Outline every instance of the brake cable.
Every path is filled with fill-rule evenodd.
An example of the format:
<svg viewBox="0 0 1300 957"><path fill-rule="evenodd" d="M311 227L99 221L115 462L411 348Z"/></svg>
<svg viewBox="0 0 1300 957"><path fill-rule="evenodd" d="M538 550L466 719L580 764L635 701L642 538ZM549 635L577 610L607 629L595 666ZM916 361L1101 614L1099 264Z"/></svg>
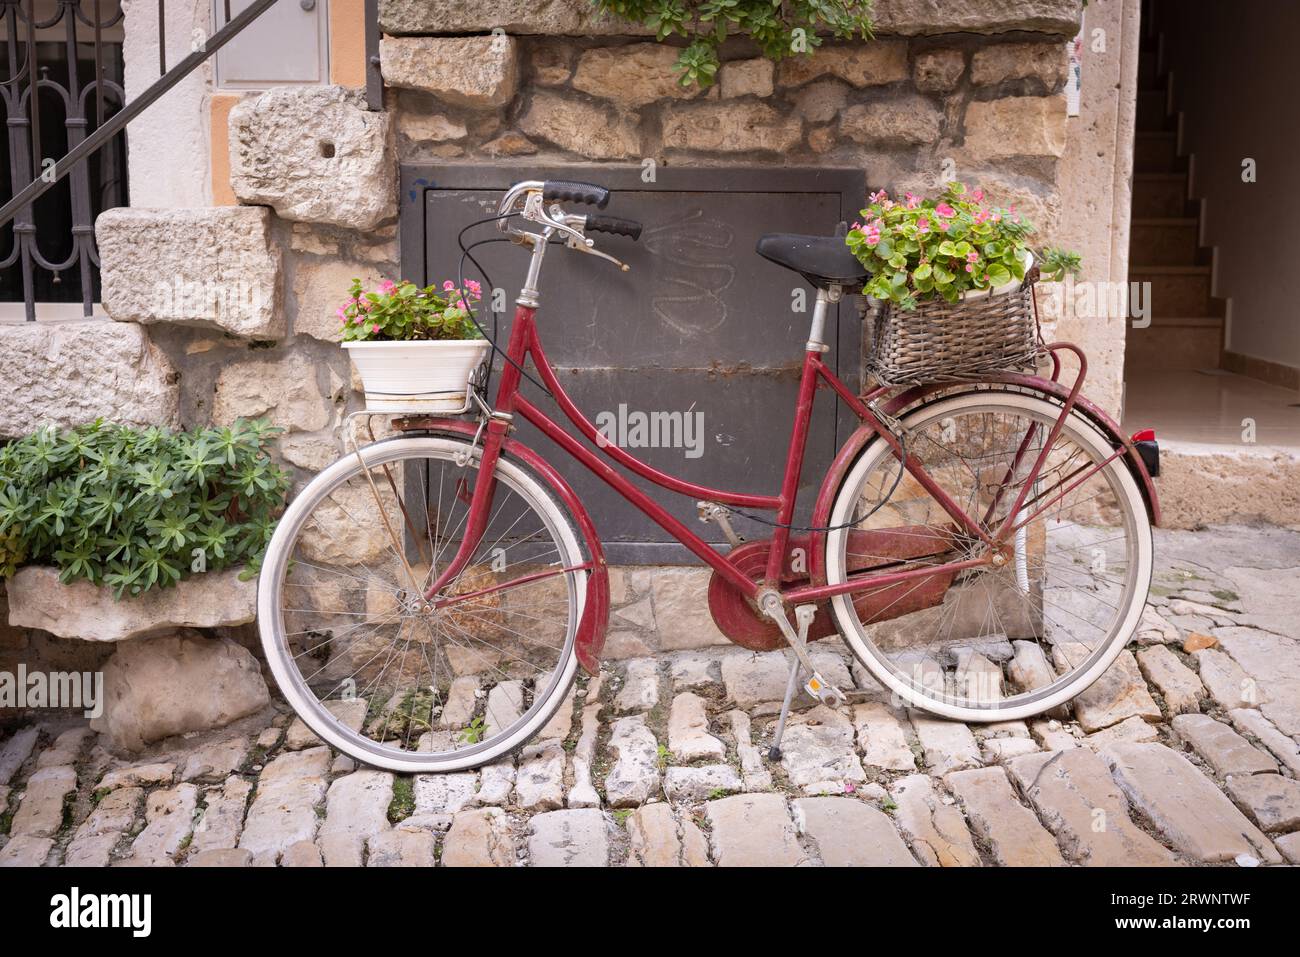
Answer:
<svg viewBox="0 0 1300 957"><path fill-rule="evenodd" d="M458 289L464 292L464 265L467 258L482 275L486 288L491 292L494 287L487 272L470 251L478 246L496 242L513 242L509 237L491 237L478 240L467 247L464 242L464 235L471 229L484 224L501 221L521 214L515 211L504 214L487 217L470 223L457 234L457 243L462 252L458 265ZM493 333L489 335L477 318L478 305L471 305L466 298L470 318L482 336L490 342L493 352L499 355L550 398L555 398L547 387L501 349L498 344L500 311L491 308ZM489 362L482 390L486 394L490 392L493 363Z"/></svg>
<svg viewBox="0 0 1300 957"><path fill-rule="evenodd" d="M829 526L803 526L777 522L741 509L719 504L719 506L729 512L770 527L805 532L828 532L853 527L868 519L887 504L896 492L904 473L907 453L905 432L897 433L900 454L898 471L889 490L882 499L865 514L847 522Z"/></svg>

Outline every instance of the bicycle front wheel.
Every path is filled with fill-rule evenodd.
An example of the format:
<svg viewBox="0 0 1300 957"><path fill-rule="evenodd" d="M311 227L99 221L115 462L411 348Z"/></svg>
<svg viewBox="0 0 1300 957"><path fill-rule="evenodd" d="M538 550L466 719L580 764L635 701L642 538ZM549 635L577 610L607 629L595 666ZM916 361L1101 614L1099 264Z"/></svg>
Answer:
<svg viewBox="0 0 1300 957"><path fill-rule="evenodd" d="M586 592L587 559L572 518L543 481L522 463L502 454L495 471L496 486L486 528L463 571L431 597L425 595L460 548L479 471L478 453L462 437L418 436L382 441L341 459L310 482L286 509L268 549L259 581L259 625L266 656L280 689L305 723L326 742L362 762L403 773L452 771L486 764L518 747L539 731L561 706L576 674L575 636Z"/></svg>
<svg viewBox="0 0 1300 957"><path fill-rule="evenodd" d="M1079 694L1104 673L1127 643L1141 616L1152 574L1152 536L1145 503L1131 472L1105 436L1079 414L1071 414L1052 445L1012 524L1019 529L992 563L954 573L939 566L988 555L989 549L978 536L965 533L938 501L908 474L885 506L870 512L892 487L899 463L882 440L869 443L845 478L834 504L830 524L838 527L862 515L860 523L828 533L826 562L830 584L892 561L891 569L935 567L934 573L832 599L832 609L846 644L875 677L904 701L942 716L970 722L1011 721L1055 708ZM1059 415L1060 406L1020 392L978 390L919 407L903 417L909 452L948 497L992 535L1008 516ZM909 560L902 565L893 557L906 548Z"/></svg>

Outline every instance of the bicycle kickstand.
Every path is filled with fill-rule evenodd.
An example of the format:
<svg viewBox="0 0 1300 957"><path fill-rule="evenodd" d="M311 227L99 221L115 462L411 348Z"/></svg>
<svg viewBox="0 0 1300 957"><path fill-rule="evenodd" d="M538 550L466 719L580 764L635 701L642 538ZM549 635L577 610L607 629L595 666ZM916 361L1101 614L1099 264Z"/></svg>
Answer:
<svg viewBox="0 0 1300 957"><path fill-rule="evenodd" d="M796 606L795 611L797 630L790 623L779 598L775 593L769 593L760 599L760 606L779 626L792 652L789 677L774 739L768 755L771 760L779 760L781 755L780 746L802 667L808 671L809 677L804 687L809 694L830 707L837 707L847 701L844 693L824 679L814 665L807 651L807 633L816 613L816 606L811 604Z"/></svg>

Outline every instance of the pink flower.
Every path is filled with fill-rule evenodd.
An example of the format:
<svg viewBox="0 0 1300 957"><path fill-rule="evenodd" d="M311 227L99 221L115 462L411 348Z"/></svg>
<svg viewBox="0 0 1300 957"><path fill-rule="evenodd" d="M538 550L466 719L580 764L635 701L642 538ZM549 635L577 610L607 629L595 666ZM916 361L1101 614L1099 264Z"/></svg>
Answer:
<svg viewBox="0 0 1300 957"><path fill-rule="evenodd" d="M955 211L952 206L951 206L945 202L937 205L934 211L940 216L946 218L950 218L955 215Z"/></svg>
<svg viewBox="0 0 1300 957"><path fill-rule="evenodd" d="M907 209L916 209L919 203L919 198L913 194L907 192L905 195Z"/></svg>
<svg viewBox="0 0 1300 957"><path fill-rule="evenodd" d="M984 197L984 192L981 190L975 190L971 195L972 200L977 203L982 202Z"/></svg>
<svg viewBox="0 0 1300 957"><path fill-rule="evenodd" d="M977 252L972 251L966 255L967 263L973 263L978 261L979 256Z"/></svg>
<svg viewBox="0 0 1300 957"><path fill-rule="evenodd" d="M856 220L851 227L854 230L862 230L862 224Z"/></svg>
<svg viewBox="0 0 1300 957"><path fill-rule="evenodd" d="M942 232L947 232L949 228L950 224L945 222L939 222L936 227Z"/></svg>
<svg viewBox="0 0 1300 957"><path fill-rule="evenodd" d="M340 319L341 318L346 319L346 315L344 307L339 307L336 312Z"/></svg>
<svg viewBox="0 0 1300 957"><path fill-rule="evenodd" d="M380 291L384 293L390 293L394 291L397 285L391 280L384 280L380 285Z"/></svg>
<svg viewBox="0 0 1300 957"><path fill-rule="evenodd" d="M923 217L917 220L917 228L918 232L924 232L928 231L930 227L930 221Z"/></svg>
<svg viewBox="0 0 1300 957"><path fill-rule="evenodd" d="M887 199L887 195L886 190L882 189L869 195L869 201L872 203L879 203Z"/></svg>
<svg viewBox="0 0 1300 957"><path fill-rule="evenodd" d="M866 238L866 245L874 247L878 243L880 238L878 234L868 234Z"/></svg>
<svg viewBox="0 0 1300 957"><path fill-rule="evenodd" d="M974 271L974 267L973 263L967 263L965 267L966 272L970 273Z"/></svg>
<svg viewBox="0 0 1300 957"><path fill-rule="evenodd" d="M379 333L381 328L379 324L372 324L371 331L372 333L377 334Z"/></svg>
<svg viewBox="0 0 1300 957"><path fill-rule="evenodd" d="M442 287L444 291L450 291L455 288L454 284L449 280L444 282L443 287Z"/></svg>

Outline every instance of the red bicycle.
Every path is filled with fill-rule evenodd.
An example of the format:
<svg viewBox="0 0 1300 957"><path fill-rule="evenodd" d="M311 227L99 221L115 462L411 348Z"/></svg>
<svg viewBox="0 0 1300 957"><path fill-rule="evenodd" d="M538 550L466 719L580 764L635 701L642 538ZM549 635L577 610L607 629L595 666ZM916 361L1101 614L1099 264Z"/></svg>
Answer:
<svg viewBox="0 0 1300 957"><path fill-rule="evenodd" d="M846 697L815 668L807 643L839 633L866 669L903 702L949 718L978 722L1023 718L1061 705L1096 681L1125 646L1140 619L1152 573L1151 523L1158 521L1157 498L1139 450L1105 414L1079 394L1087 363L1079 349L1062 342L1043 347L1054 363L1051 377L1006 372L982 382L854 392L824 362L823 328L829 304L862 287L866 274L839 237L764 236L759 253L804 275L817 289L781 489L773 495L710 488L663 474L607 440L567 396L545 354L536 320L539 274L552 241L619 263L593 246L593 232L639 237L639 223L564 211L561 202L606 206L608 191L590 184L528 181L512 186L499 205L498 223L531 256L493 401L478 395L478 418L411 418L396 423L401 434L357 449L318 474L288 506L268 550L259 582L259 625L270 667L289 702L322 739L363 762L398 771L452 771L490 762L528 741L557 713L580 667L598 673L609 609L609 574L595 524L558 470L510 436L514 420L524 418L712 567L709 610L726 637L747 649L788 649L792 670L776 739L797 686L833 706ZM808 527L795 527L796 498L814 399L821 388L845 403L861 421L823 478ZM633 484L615 465L699 503L702 519L720 522L733 544L726 552L712 546ZM519 389L530 363L564 415L595 448L573 437ZM768 523L771 538L739 544L730 524L736 514ZM1080 371L1070 387L1058 381L1063 350L1075 354Z"/></svg>

